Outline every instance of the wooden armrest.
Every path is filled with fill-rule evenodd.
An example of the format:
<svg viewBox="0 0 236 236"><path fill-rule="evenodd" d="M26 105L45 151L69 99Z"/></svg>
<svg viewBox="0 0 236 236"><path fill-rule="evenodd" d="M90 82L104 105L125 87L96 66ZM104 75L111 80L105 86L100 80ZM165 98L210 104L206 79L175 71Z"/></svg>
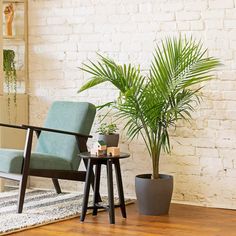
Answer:
<svg viewBox="0 0 236 236"><path fill-rule="evenodd" d="M21 126L17 125L13 125L2 123L0 123L0 126L5 127L14 128L18 129L22 129L26 130L28 128Z"/></svg>
<svg viewBox="0 0 236 236"><path fill-rule="evenodd" d="M64 134L71 135L75 135L73 136L79 137L92 138L92 136L90 135L86 135L78 133L67 131L55 129L40 127L28 125L23 125L21 126L25 129L32 129L36 131L43 131L52 132Z"/></svg>

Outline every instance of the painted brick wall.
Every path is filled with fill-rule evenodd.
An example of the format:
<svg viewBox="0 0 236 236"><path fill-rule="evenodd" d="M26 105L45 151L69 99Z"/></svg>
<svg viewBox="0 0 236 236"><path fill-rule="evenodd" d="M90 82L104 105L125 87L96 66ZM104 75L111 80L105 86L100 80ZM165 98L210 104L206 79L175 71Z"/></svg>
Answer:
<svg viewBox="0 0 236 236"><path fill-rule="evenodd" d="M222 207L236 208L236 53L236 1L230 0L113 0L29 0L29 43L30 59L29 63L30 75L30 123L38 125L42 123L51 102L58 99L88 101L97 104L112 100L118 92L108 85L103 85L85 92L79 96L76 92L78 88L88 79L88 75L81 72L78 67L89 59L96 59L96 52L110 56L122 63L127 62L138 64L145 70L149 66L153 48L163 37L181 34L190 35L202 40L205 46L209 48L209 54L221 58L223 65L217 72L218 79L207 83L204 89L204 102L195 114L191 124L180 123L177 129L172 131L172 143L173 149L171 157L163 156L161 163L161 172L175 175L174 200L193 204ZM135 174L150 172L151 163L143 142L138 139L129 144L123 135L120 146L122 150L131 153L131 159L122 161L125 191L126 195L134 196L134 178ZM32 179L31 186L50 186L45 180L37 179ZM70 183L63 186L75 190L82 191L82 184ZM106 192L104 187L102 192Z"/></svg>

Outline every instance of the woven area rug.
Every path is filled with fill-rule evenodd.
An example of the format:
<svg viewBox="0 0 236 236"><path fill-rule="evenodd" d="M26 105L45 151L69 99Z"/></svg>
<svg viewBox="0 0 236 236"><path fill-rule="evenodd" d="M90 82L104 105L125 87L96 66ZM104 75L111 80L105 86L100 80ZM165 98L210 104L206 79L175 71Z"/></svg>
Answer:
<svg viewBox="0 0 236 236"><path fill-rule="evenodd" d="M24 209L22 214L17 214L16 211L18 191L14 191L4 192L0 193L0 235L3 235L14 232L51 223L79 216L81 212L82 204L83 194L71 193L65 193L57 194L53 191L35 190L28 190L25 197ZM102 197L103 201L107 203L107 197ZM131 200L126 200L127 204L134 202ZM91 197L89 203L91 205Z"/></svg>

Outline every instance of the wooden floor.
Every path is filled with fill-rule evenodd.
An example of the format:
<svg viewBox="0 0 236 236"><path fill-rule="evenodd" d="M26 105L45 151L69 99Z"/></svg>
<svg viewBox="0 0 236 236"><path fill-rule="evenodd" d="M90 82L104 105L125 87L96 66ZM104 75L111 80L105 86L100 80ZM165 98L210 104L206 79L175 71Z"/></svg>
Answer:
<svg viewBox="0 0 236 236"><path fill-rule="evenodd" d="M128 217L126 220L121 218L120 215L119 209L116 209L116 224L111 226L108 222L108 216L106 212L100 212L96 218L91 215L88 215L84 223L80 223L79 218L77 218L32 229L12 234L10 235L23 236L46 236L55 235L59 236L61 235L70 236L91 235L96 236L100 235L139 236L150 236L154 235L157 236L161 235L166 236L236 236L236 211L230 210L215 209L192 206L176 204L172 204L169 215L156 217L157 216L143 216L139 215L136 208L136 204L127 206Z"/></svg>

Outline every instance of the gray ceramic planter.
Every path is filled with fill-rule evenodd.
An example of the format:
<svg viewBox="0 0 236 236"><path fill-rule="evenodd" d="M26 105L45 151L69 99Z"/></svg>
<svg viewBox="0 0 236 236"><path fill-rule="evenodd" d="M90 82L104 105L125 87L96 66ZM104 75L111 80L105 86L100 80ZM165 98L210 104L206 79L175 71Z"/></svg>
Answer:
<svg viewBox="0 0 236 236"><path fill-rule="evenodd" d="M139 210L140 214L149 215L161 215L168 214L173 190L173 176L161 174L159 179L151 179L151 174L143 174L141 175L137 175L135 179L135 187Z"/></svg>
<svg viewBox="0 0 236 236"><path fill-rule="evenodd" d="M98 138L99 142L101 140L105 142L108 148L109 147L117 147L119 142L119 134L113 134L107 135L99 134Z"/></svg>

